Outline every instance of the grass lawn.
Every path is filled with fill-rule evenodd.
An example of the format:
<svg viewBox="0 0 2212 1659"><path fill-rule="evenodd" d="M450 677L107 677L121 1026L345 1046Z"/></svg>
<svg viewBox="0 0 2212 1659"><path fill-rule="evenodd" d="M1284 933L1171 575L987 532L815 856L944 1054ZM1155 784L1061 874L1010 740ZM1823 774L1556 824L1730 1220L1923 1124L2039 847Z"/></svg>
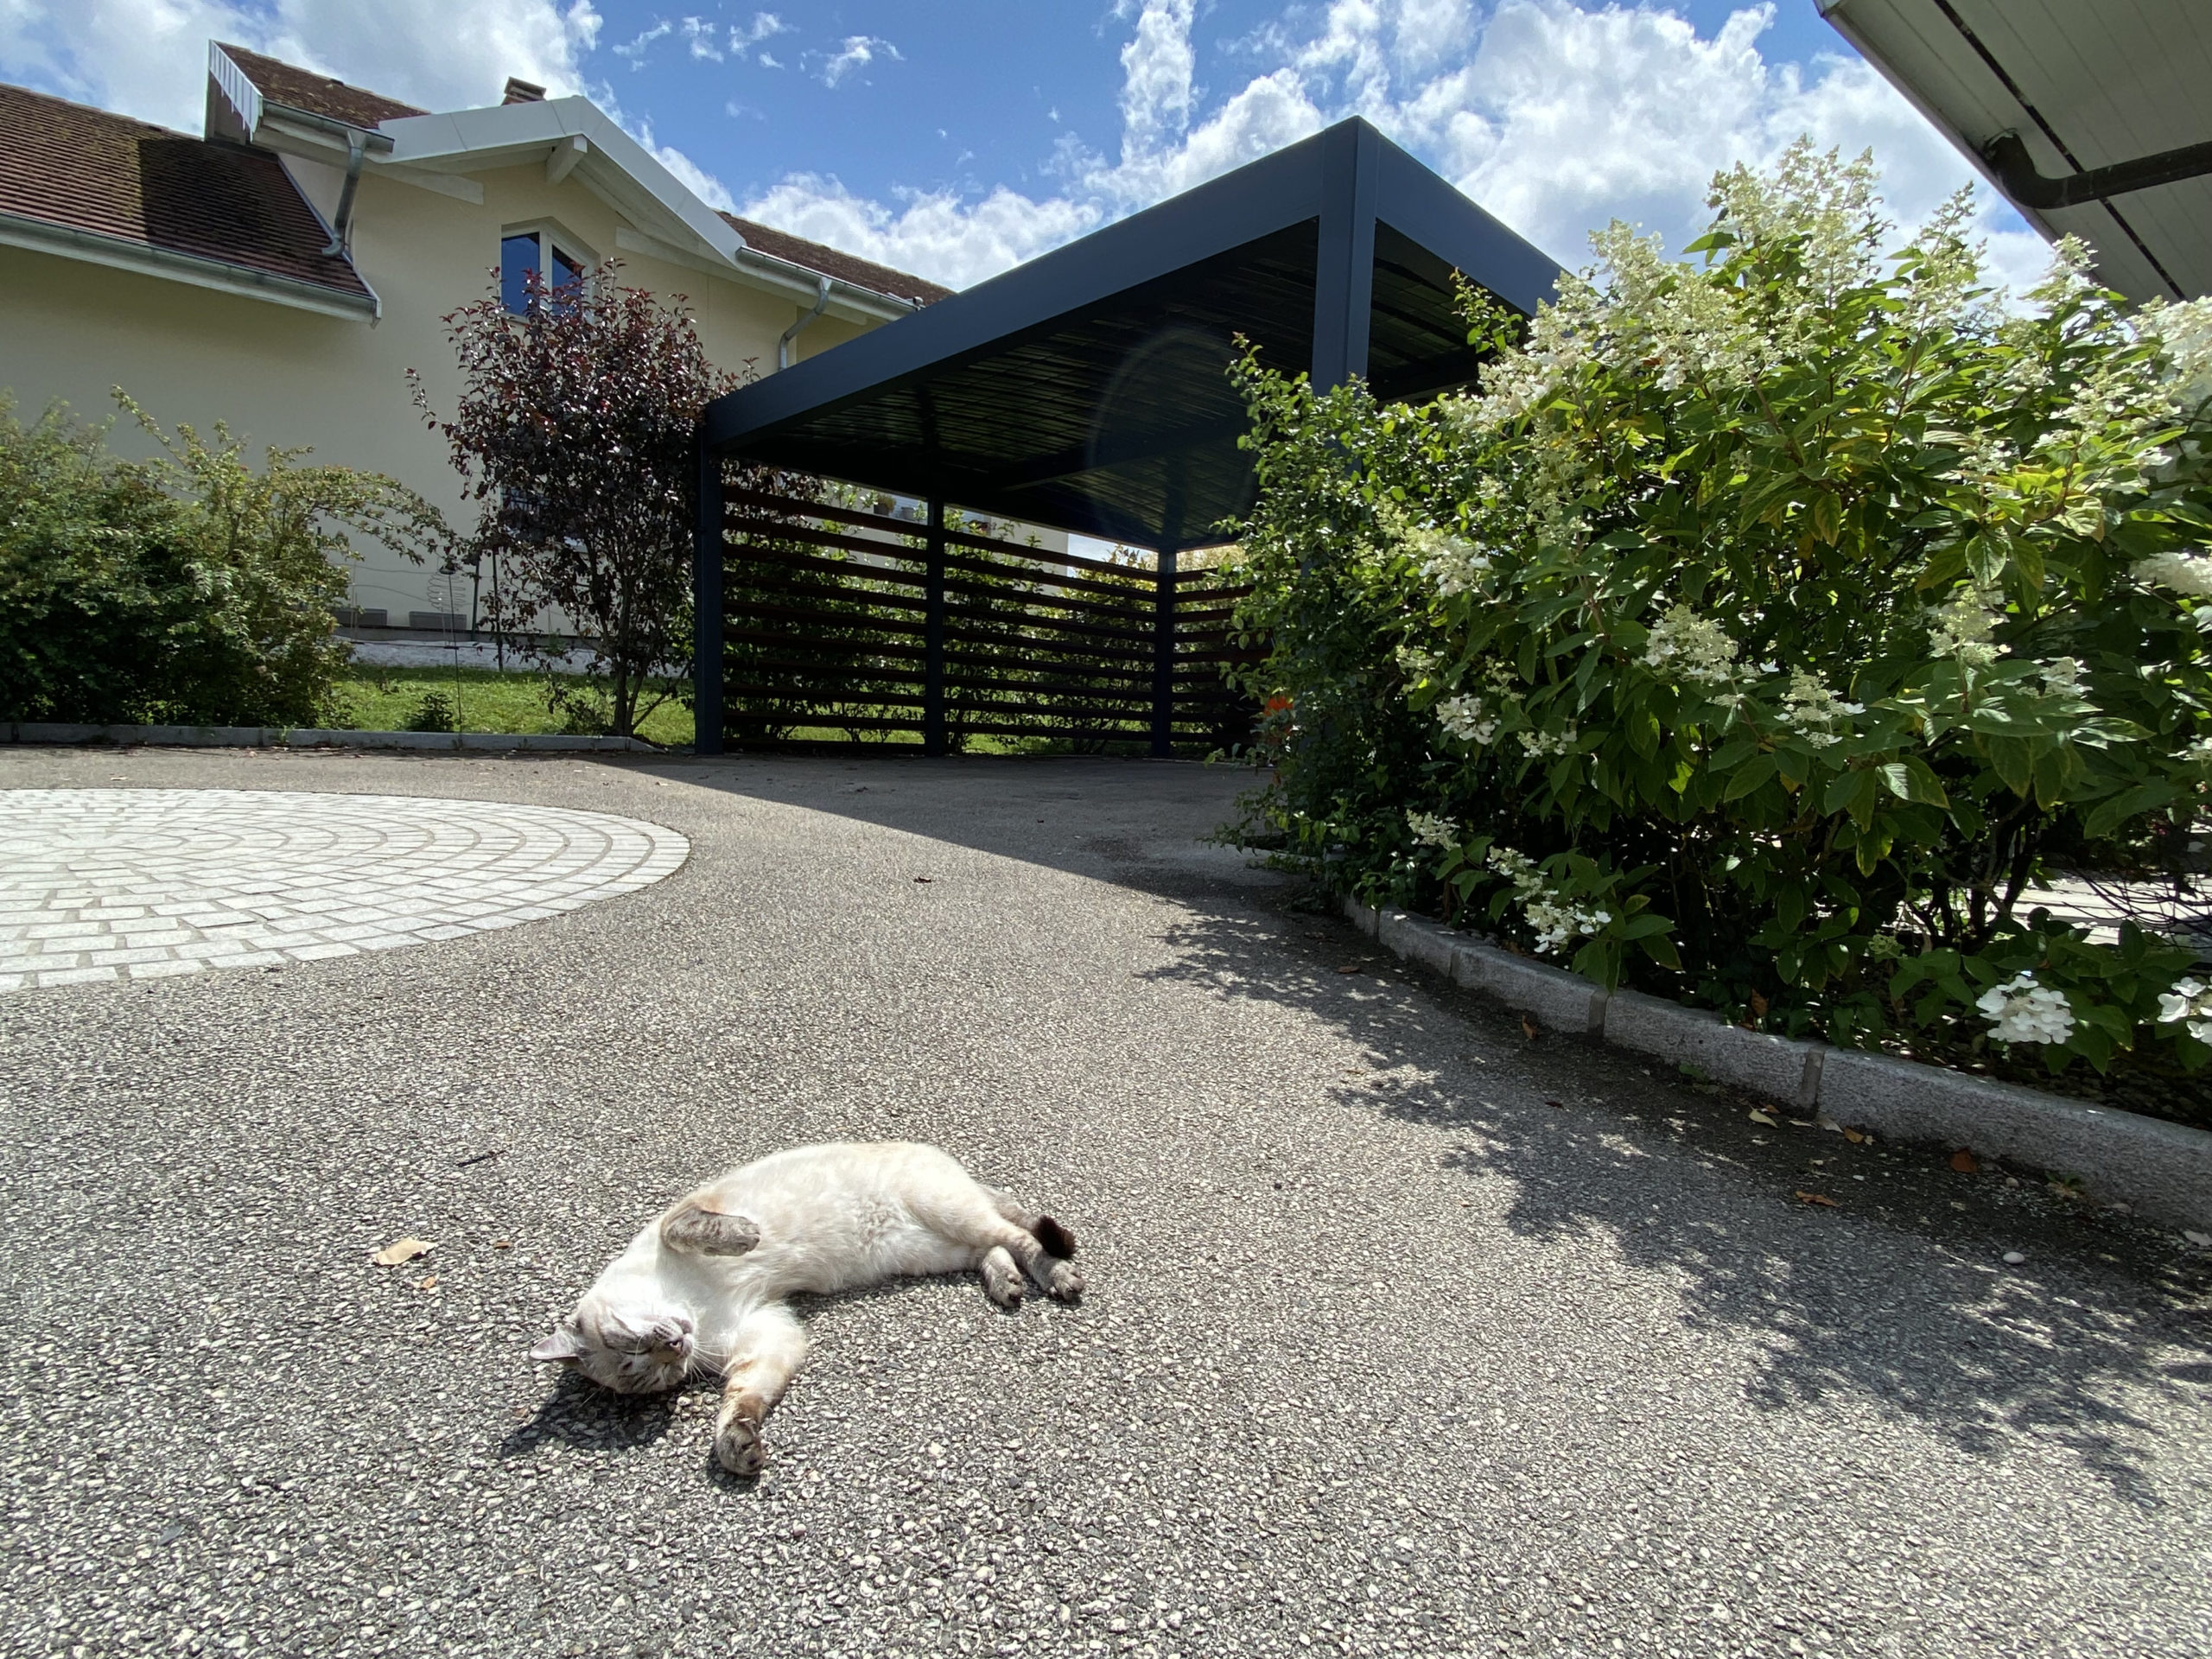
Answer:
<svg viewBox="0 0 2212 1659"><path fill-rule="evenodd" d="M340 715L353 729L407 730L430 692L441 693L457 711L454 725L461 731L506 734L552 733L563 729L563 721L547 708L541 678L533 673L488 670L356 664L340 681L338 691ZM639 735L652 742L668 747L688 746L694 739L694 724L690 709L671 700L655 709L640 728Z"/></svg>
<svg viewBox="0 0 2212 1659"><path fill-rule="evenodd" d="M467 732L507 734L556 733L563 729L563 721L547 709L541 679L532 672L466 668L391 666L357 664L339 681L337 715L351 730L408 730L429 694L441 693L455 711L454 728ZM638 734L650 742L670 747L690 747L695 736L692 712L678 702L664 702L645 721ZM1031 755L1067 752L1050 739L976 734L969 739L965 752L971 754ZM796 740L849 741L842 728L803 728L791 734ZM919 747L918 733L887 733L881 741L855 747Z"/></svg>

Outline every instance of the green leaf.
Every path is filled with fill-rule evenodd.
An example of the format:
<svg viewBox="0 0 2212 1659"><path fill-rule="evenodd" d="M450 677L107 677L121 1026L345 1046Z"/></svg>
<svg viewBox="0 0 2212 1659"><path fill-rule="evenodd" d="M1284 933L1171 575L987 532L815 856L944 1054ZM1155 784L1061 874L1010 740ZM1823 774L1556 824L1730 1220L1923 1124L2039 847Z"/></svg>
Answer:
<svg viewBox="0 0 2212 1659"><path fill-rule="evenodd" d="M2091 838L2102 838L2129 820L2169 804L2179 798L2180 791L2171 784L2160 779L2138 785L2098 804L2087 817L2083 832Z"/></svg>
<svg viewBox="0 0 2212 1659"><path fill-rule="evenodd" d="M1777 771L1776 757L1770 753L1758 755L1729 774L1722 796L1723 802L1732 802L1753 792L1773 778Z"/></svg>

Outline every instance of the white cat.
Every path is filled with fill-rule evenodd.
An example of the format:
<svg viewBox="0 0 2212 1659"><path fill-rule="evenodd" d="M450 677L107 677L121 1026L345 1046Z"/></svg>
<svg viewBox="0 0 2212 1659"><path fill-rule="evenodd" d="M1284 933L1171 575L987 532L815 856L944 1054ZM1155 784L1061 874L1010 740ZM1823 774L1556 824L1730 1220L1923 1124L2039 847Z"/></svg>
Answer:
<svg viewBox="0 0 2212 1659"><path fill-rule="evenodd" d="M571 1363L590 1380L624 1394L672 1389L695 1371L717 1371L726 1379L714 1445L717 1461L736 1476L755 1476L765 1463L760 1427L804 1359L807 1338L784 1300L795 1292L827 1293L876 1284L896 1276L979 1270L989 1297L1005 1309L1020 1304L1022 1268L1049 1294L1071 1301L1083 1293L1072 1235L1056 1220L1023 1210L1007 1194L978 1185L950 1155L925 1144L830 1143L790 1149L737 1169L687 1195L637 1235L531 1357Z"/></svg>

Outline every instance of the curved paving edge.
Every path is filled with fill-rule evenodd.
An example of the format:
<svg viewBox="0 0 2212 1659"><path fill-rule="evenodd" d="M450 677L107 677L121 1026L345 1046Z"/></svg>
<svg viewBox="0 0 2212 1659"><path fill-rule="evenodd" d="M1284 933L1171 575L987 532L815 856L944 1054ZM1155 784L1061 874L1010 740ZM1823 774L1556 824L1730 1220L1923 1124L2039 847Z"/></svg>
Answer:
<svg viewBox="0 0 2212 1659"><path fill-rule="evenodd" d="M1359 929L1401 957L1529 1015L1553 1030L1594 1037L1624 1050L1697 1068L1712 1077L1894 1141L1964 1147L2076 1179L2104 1202L2122 1202L2145 1218L2212 1230L2212 1132L1897 1058L1751 1032L1724 1022L1718 1014L1630 991L1608 992L1580 976L1513 955L1409 912L1374 909L1346 897L1343 912Z"/></svg>
<svg viewBox="0 0 2212 1659"><path fill-rule="evenodd" d="M136 787L0 790L0 994L319 961L493 932L647 888L676 872L689 858L688 839L663 824L596 811L498 801L321 791Z"/></svg>

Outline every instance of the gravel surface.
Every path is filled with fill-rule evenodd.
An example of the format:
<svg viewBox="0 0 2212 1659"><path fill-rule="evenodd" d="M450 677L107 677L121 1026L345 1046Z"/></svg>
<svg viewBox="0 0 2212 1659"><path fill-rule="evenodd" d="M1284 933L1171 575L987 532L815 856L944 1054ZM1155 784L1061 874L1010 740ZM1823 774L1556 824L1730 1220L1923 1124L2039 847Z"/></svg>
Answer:
<svg viewBox="0 0 2212 1659"><path fill-rule="evenodd" d="M2205 1654L2212 1618L2212 1334L2203 1251L1988 1171L1748 1116L1744 1100L1701 1090L1440 990L1198 836L1223 818L1238 779L1192 766L1128 762L707 761L0 751L0 787L209 786L466 798L578 808L664 823L690 842L684 868L646 890L505 931L267 970L22 990L0 1002L0 1653L625 1654ZM770 1471L747 1486L711 1465L712 1387L626 1402L526 1363L522 1351L649 1213L709 1172L791 1143L843 1136L929 1138L1076 1227L1090 1296L998 1314L973 1282L924 1281L807 1306L815 1354L769 1427ZM404 1234L435 1243L422 1261L381 1269L370 1253Z"/></svg>

